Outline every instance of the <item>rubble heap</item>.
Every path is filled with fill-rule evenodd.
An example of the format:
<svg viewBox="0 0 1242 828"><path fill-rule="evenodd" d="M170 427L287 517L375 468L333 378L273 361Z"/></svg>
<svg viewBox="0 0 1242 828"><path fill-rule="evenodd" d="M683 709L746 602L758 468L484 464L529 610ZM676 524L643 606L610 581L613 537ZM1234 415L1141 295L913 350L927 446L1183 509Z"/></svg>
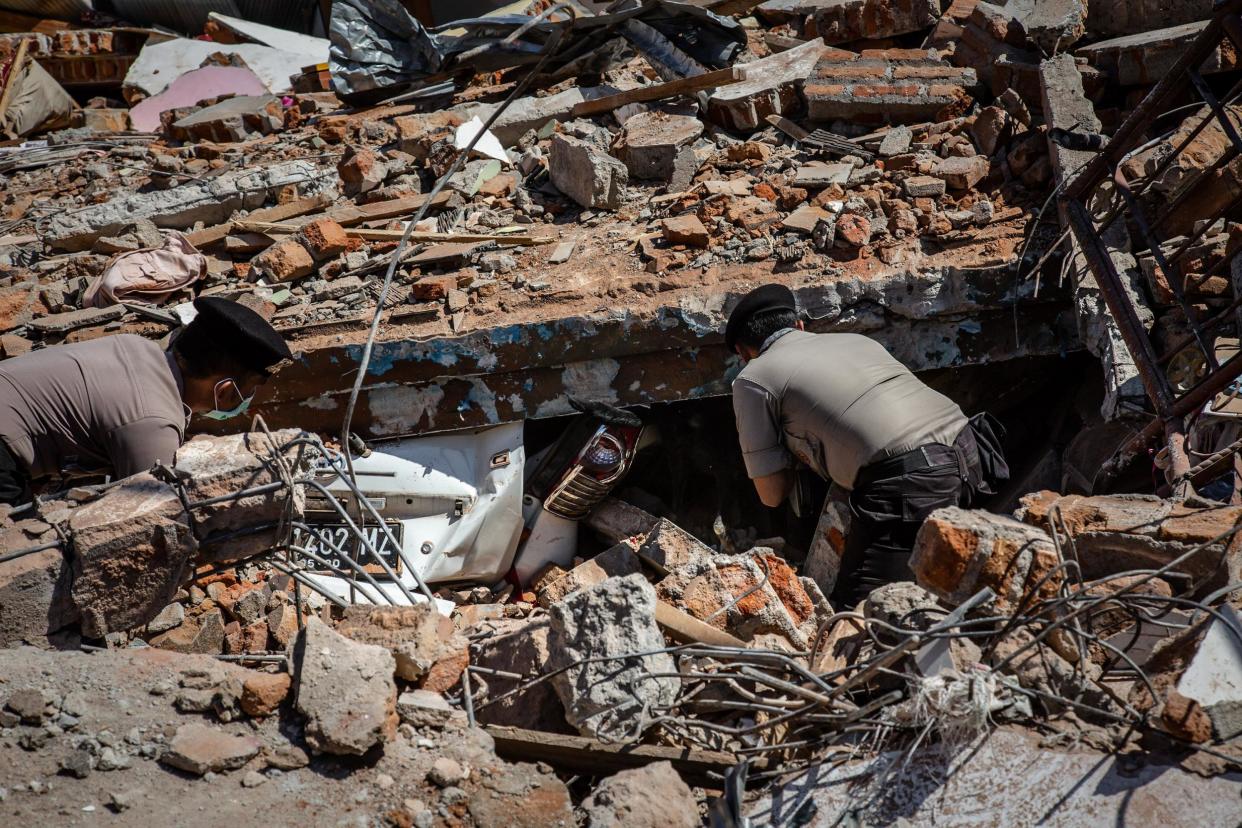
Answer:
<svg viewBox="0 0 1242 828"><path fill-rule="evenodd" d="M190 439L170 467L43 495L0 516L0 814L43 822L104 808L138 825L204 812L225 819L396 825L773 825L978 819L1023 824L1040 815L1180 813L1204 825L1235 818L1242 758L1242 494L1225 469L1242 448L1234 425L1209 420L1238 390L1198 394L1238 353L1237 77L1238 4L1119 2L800 0L623 3L594 11L540 5L435 31L400 4L337 0L326 40L220 15L181 38L97 16L81 26L1 13L0 60L0 340L0 357L125 332L162 340L186 322L195 295L233 298L268 318L300 354L265 397L251 433ZM567 414L570 395L629 405L725 395L735 362L718 331L733 297L772 280L793 286L813 330L869 332L919 372L1090 353L1089 396L1067 380L1065 408L1091 409L1076 435L1051 422L1044 452L987 509L939 509L922 524L906 580L878 588L856 606L833 606L818 587L832 562L803 560L792 542L720 523L709 543L639 489L598 504L576 529L580 555L497 583L426 584L403 547L390 561L364 529L389 530L345 461L371 450L361 441ZM347 544L308 544L316 519L341 528ZM849 528L846 502L823 524L836 551ZM1205 317L1235 334L1201 342ZM359 416L341 423L356 379Z"/></svg>

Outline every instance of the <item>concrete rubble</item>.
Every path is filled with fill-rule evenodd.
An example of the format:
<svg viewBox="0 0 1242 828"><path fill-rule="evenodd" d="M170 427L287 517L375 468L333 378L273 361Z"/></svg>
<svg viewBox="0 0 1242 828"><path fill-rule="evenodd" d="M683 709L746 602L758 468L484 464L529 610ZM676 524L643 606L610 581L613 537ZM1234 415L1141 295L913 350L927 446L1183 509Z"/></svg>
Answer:
<svg viewBox="0 0 1242 828"><path fill-rule="evenodd" d="M0 822L50 824L105 811L121 824L160 824L202 811L219 821L404 826L595 826L1012 823L1220 824L1234 818L1242 779L1242 479L1234 382L1195 397L1197 384L1238 353L1242 297L1237 1L713 0L648 19L579 8L549 66L513 63L485 25L466 35L488 43L444 73L421 62L412 86L346 92L359 76L309 24L218 16L177 33L137 9L64 20L0 9L0 205L0 359L124 332L165 342L198 295L236 299L272 321L296 357L254 400L261 418L244 434L196 417L172 467L41 491L27 508L0 507ZM877 588L854 607L830 601L851 526L848 494L808 487L799 512L761 509L740 463L727 395L739 364L719 333L736 298L765 281L791 286L812 332L865 332L969 412L997 413L1013 473L1008 489L971 508L940 508L922 523L904 580ZM648 436L626 481L568 529L575 552L506 577L391 583L434 548L406 523L404 554L381 567L355 544L312 562L293 540L308 525L374 528L362 500L323 492L341 454L526 420L525 473L582 399L639 411ZM207 266L184 288L155 302L96 298L113 257L183 238ZM7 111L23 69L33 65L72 112ZM340 429L373 316L381 321L346 442ZM487 485L448 497L451 524L467 525L486 507ZM453 22L430 8L413 15L426 27ZM1074 186L1091 174L1106 182L1085 197ZM399 510L400 490L366 497ZM1200 344L1205 318L1226 331ZM534 4L505 13L563 15ZM517 455L485 455L494 472Z"/></svg>

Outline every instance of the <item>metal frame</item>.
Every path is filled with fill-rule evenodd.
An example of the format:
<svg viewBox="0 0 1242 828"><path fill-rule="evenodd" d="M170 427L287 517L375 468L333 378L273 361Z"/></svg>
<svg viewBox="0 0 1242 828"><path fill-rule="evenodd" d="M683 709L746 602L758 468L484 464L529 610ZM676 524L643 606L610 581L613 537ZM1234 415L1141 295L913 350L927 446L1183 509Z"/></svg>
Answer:
<svg viewBox="0 0 1242 828"><path fill-rule="evenodd" d="M1226 37L1242 50L1242 0L1222 0L1199 37L1116 131L1105 148L1081 169L1060 197L1069 225L1134 361L1156 417L1125 446L1113 472L1162 437L1168 447L1175 497L1185 498L1203 478L1203 467L1192 470L1183 446L1189 418L1242 374L1242 353L1220 365L1213 349L1214 337L1235 324L1235 313L1242 305L1241 295L1227 308L1201 319L1185 294L1226 268L1231 258L1227 256L1193 282L1183 268L1186 254L1217 220L1242 205L1241 195L1210 216L1204 216L1203 226L1168 256L1160 248L1167 239L1160 229L1199 187L1242 154L1242 136L1227 114L1227 106L1242 99L1242 80L1235 84L1221 100L1216 97L1197 70ZM1144 328L1102 237L1117 219L1127 220L1137 232L1136 246L1145 245L1155 259L1184 315L1191 334L1160 353ZM1137 193L1123 173L1122 162L1145 143L1150 126L1185 94L1195 95L1211 112L1159 164ZM1219 123L1231 145L1217 162L1198 172L1173 200L1153 216L1139 198L1212 121ZM1187 348L1195 348L1209 370L1189 388L1175 388L1165 372L1169 361ZM1099 221L1092 214L1090 204L1110 185L1119 196Z"/></svg>

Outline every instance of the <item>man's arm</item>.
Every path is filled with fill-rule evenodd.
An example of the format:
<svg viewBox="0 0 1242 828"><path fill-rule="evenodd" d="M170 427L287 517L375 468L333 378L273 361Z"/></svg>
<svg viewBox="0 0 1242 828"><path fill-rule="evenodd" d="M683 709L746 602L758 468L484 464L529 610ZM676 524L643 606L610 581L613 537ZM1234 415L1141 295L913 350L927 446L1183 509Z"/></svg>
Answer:
<svg viewBox="0 0 1242 828"><path fill-rule="evenodd" d="M737 379L732 386L733 402L739 440L748 474L755 486L760 499L767 507L779 507L792 488L794 459L785 447L775 400L763 387L744 379Z"/></svg>
<svg viewBox="0 0 1242 828"><path fill-rule="evenodd" d="M177 450L181 444L181 436L176 427L163 419L151 417L138 420L113 430L109 436L108 452L114 468L114 474L117 479L148 470L158 461L171 466Z"/></svg>

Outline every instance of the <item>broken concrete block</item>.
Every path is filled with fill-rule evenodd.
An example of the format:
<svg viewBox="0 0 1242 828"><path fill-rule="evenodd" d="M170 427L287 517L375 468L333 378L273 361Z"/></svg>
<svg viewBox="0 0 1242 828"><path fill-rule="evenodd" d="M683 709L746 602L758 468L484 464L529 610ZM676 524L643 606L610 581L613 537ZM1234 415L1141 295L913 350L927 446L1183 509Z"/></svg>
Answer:
<svg viewBox="0 0 1242 828"><path fill-rule="evenodd" d="M825 164L814 163L802 165L796 169L792 186L817 189L835 185L843 185L847 183L854 168L852 164L844 163L837 163Z"/></svg>
<svg viewBox="0 0 1242 828"><path fill-rule="evenodd" d="M272 95L248 96L243 95L230 98L192 113L172 123L168 132L172 139L186 141L213 141L222 143L239 142L256 135L266 135L282 130L284 126L283 108L280 99Z"/></svg>
<svg viewBox="0 0 1242 828"><path fill-rule="evenodd" d="M917 536L909 564L919 585L952 604L962 603L985 586L996 592L998 609L1008 612L1017 606L1023 595L1057 566L1058 558L1052 540L1043 530L1007 517L982 511L948 507L935 511L926 519ZM1039 590L1040 595L1051 597L1056 595L1063 578L1059 572L1045 580Z"/></svg>
<svg viewBox="0 0 1242 828"><path fill-rule="evenodd" d="M906 177L902 182L903 189L908 197L915 198L937 198L946 192L946 183L944 179L933 176L923 175Z"/></svg>
<svg viewBox="0 0 1242 828"><path fill-rule="evenodd" d="M48 315L34 319L27 323L30 329L44 335L53 334L63 334L79 329L104 324L124 317L126 311L123 305L117 304L102 308L89 308Z"/></svg>
<svg viewBox="0 0 1242 828"><path fill-rule="evenodd" d="M60 550L53 548L0 563L0 647L13 647L24 643L42 647L50 646L49 637L77 620L78 613L70 594L71 573ZM0 533L0 554L40 544L18 529Z"/></svg>
<svg viewBox="0 0 1242 828"><path fill-rule="evenodd" d="M971 135L980 153L985 156L991 156L1002 143L1006 141L1011 130L1011 123L1012 119L1008 112L998 106L990 106L983 109L976 115L970 126Z"/></svg>
<svg viewBox="0 0 1242 828"><path fill-rule="evenodd" d="M456 712L438 693L425 690L413 690L402 693L397 699L397 712L402 722L417 728L441 728L451 720Z"/></svg>
<svg viewBox="0 0 1242 828"><path fill-rule="evenodd" d="M395 675L404 680L417 683L420 688L442 693L457 683L468 662L468 641L457 630L451 619L442 615L429 603L409 607L386 607L359 605L348 606L338 627L339 633L355 641L387 648L396 660Z"/></svg>
<svg viewBox="0 0 1242 828"><path fill-rule="evenodd" d="M691 789L680 777L671 762L663 761L619 772L602 780L581 805L591 828L694 828L700 824L698 807Z"/></svg>
<svg viewBox="0 0 1242 828"><path fill-rule="evenodd" d="M107 201L70 211L61 211L50 215L43 239L52 249L73 252L89 249L98 237L116 234L139 218L147 218L162 228L185 229L200 221L207 225L224 223L237 210L259 208L281 188L293 186L304 196L334 191L335 179L328 170L308 160L292 160L261 167L248 166L226 172L216 177L200 181L190 180L170 189L127 193Z"/></svg>
<svg viewBox="0 0 1242 828"><path fill-rule="evenodd" d="M805 647L811 630L802 629L810 622L812 627L815 608L801 583L787 563L769 550L757 550L756 554L716 555L707 559L700 559L676 569L657 584L656 591L659 599L682 609L694 617L746 640L765 633L775 633L783 636L798 648Z"/></svg>
<svg viewBox="0 0 1242 828"><path fill-rule="evenodd" d="M973 156L952 156L938 160L932 170L932 175L943 180L949 188L961 190L971 189L987 176L990 166L988 159L980 154Z"/></svg>
<svg viewBox="0 0 1242 828"><path fill-rule="evenodd" d="M349 239L341 225L330 219L319 219L304 225L297 235L316 262L321 262L325 260L335 258L345 252L349 246Z"/></svg>
<svg viewBox="0 0 1242 828"><path fill-rule="evenodd" d="M258 717L270 715L278 709L288 695L292 682L290 675L286 673L255 673L244 680L240 706L247 715Z"/></svg>
<svg viewBox="0 0 1242 828"><path fill-rule="evenodd" d="M1056 512L1056 529L1072 538L1084 579L1096 579L1127 570L1159 568L1198 545L1208 545L1203 553L1191 556L1174 570L1191 578L1198 589L1211 589L1242 578L1242 552L1218 540L1242 519L1242 506L1198 508L1145 495L1062 496L1053 492L1042 492L1022 497L1018 518L1046 530L1054 524L1051 515Z"/></svg>
<svg viewBox="0 0 1242 828"><path fill-rule="evenodd" d="M644 561L658 570L666 572L681 568L686 565L710 562L714 556L714 552L706 545L669 520L662 518L649 527L645 538L637 551L637 555Z"/></svg>
<svg viewBox="0 0 1242 828"><path fill-rule="evenodd" d="M697 167L693 152L684 153L703 132L703 123L696 117L672 114L653 110L640 113L626 120L622 133L614 148L614 154L623 161L633 178L670 181L676 178L687 186Z"/></svg>
<svg viewBox="0 0 1242 828"><path fill-rule="evenodd" d="M360 755L394 737L398 723L396 709L395 660L387 648L358 643L338 634L317 618L311 617L295 643L293 658L296 669L296 707L306 718L306 740L315 751L338 754Z"/></svg>
<svg viewBox="0 0 1242 828"><path fill-rule="evenodd" d="M700 248L707 248L711 242L709 232L697 216L692 213L680 216L664 219L660 223L661 229L666 240L673 244L684 244Z"/></svg>
<svg viewBox="0 0 1242 828"><path fill-rule="evenodd" d="M80 609L83 634L93 638L103 638L108 632L128 630L146 623L167 606L192 571L192 559L197 547L175 488L145 472L130 478L101 497L70 512L63 530L74 540L72 597Z"/></svg>
<svg viewBox="0 0 1242 828"><path fill-rule="evenodd" d="M820 0L815 3L812 18L815 33L827 44L847 43L858 40L887 38L924 29L935 23L940 14L939 2L935 0L903 0L899 3L888 0Z"/></svg>
<svg viewBox="0 0 1242 828"><path fill-rule="evenodd" d="M902 154L907 152L913 139L913 132L906 126L899 125L887 131L882 139L877 152L882 158L886 158Z"/></svg>
<svg viewBox="0 0 1242 828"><path fill-rule="evenodd" d="M548 671L551 658L549 644L551 629L549 619L545 616L526 619L506 619L490 623L494 635L479 638L470 645L470 664L506 673L532 677ZM488 706L476 708L476 718L481 723L558 733L569 732L560 698L549 682L543 682ZM519 680L480 671L472 675L476 686L482 684L485 689L476 689L476 703L486 699L498 699L522 684Z"/></svg>
<svg viewBox="0 0 1242 828"><path fill-rule="evenodd" d="M186 442L176 452L173 470L191 503L219 498L280 481L281 471L265 433L242 433L216 437L199 436ZM299 486L291 493L284 489L226 499L214 504L194 508L201 553L209 561L234 560L256 554L271 547L277 540L274 532L253 532L218 542L216 538L261 524L278 522L288 506L299 516L305 505L305 493ZM295 477L310 470L314 466L316 451L289 445L303 434L299 429L283 429L271 432L271 438L280 451L282 461Z"/></svg>
<svg viewBox="0 0 1242 828"><path fill-rule="evenodd" d="M221 613L217 610L211 610L195 619L187 621L176 627L151 638L149 642L151 647L183 653L218 655L224 648L226 636L225 625Z"/></svg>
<svg viewBox="0 0 1242 828"><path fill-rule="evenodd" d="M558 134L553 136L549 157L549 171L552 182L559 190L585 208L614 210L620 205L624 189L628 182L628 170L622 162L587 142L571 136Z"/></svg>
<svg viewBox="0 0 1242 828"><path fill-rule="evenodd" d="M199 723L179 725L168 748L160 758L162 763L186 772L201 776L209 772L219 773L240 768L257 755L263 745L259 740L251 736L232 735L219 728Z"/></svg>
<svg viewBox="0 0 1242 828"><path fill-rule="evenodd" d="M569 572L538 589L538 599L541 606L547 607L561 600L566 596L580 589L600 583L608 578L627 575L639 572L641 567L638 558L634 553L635 547L632 542L624 541L584 562Z"/></svg>
<svg viewBox="0 0 1242 828"><path fill-rule="evenodd" d="M305 277L315 272L315 260L300 240L294 237L288 237L270 246L256 257L251 263L260 273L275 282L286 282Z"/></svg>
<svg viewBox="0 0 1242 828"><path fill-rule="evenodd" d="M338 163L337 170L346 195L355 195L376 189L382 185L388 174L387 166L374 151L366 148L350 147Z"/></svg>
<svg viewBox="0 0 1242 828"><path fill-rule="evenodd" d="M803 103L801 91L804 82L819 59L830 48L818 40L813 40L789 50L744 64L745 80L720 87L714 91L708 101L707 118L713 123L731 130L746 133L765 127L768 115L785 115L800 109Z"/></svg>
<svg viewBox="0 0 1242 828"><path fill-rule="evenodd" d="M1087 4L1081 0L1010 0L1002 4L978 3L971 14L970 21L996 40L1016 46L1031 48L1041 53L1050 55L1067 51L1086 31Z"/></svg>
<svg viewBox="0 0 1242 828"><path fill-rule="evenodd" d="M819 60L804 86L808 116L815 121L829 121L841 119L863 123L909 123L946 120L964 113L974 99L971 91L978 83L975 69L954 67L936 56L934 50L867 50L849 60L829 53Z"/></svg>
<svg viewBox="0 0 1242 828"><path fill-rule="evenodd" d="M803 204L782 220L781 224L784 229L809 235L814 231L816 225L821 221L832 219L832 213L810 204Z"/></svg>
<svg viewBox="0 0 1242 828"><path fill-rule="evenodd" d="M551 679L564 704L568 721L584 735L627 743L640 738L653 708L670 705L675 699L679 684L677 678L653 678L650 674L672 672L676 669L672 657L666 653L638 654L665 648L664 639L655 621L656 593L640 573L608 580L571 594L551 608L551 666L555 669L568 668Z"/></svg>
<svg viewBox="0 0 1242 828"><path fill-rule="evenodd" d="M1167 75L1175 63L1208 24L1207 20L1100 41L1076 50L1075 55L1086 58L1092 66L1106 73L1113 82L1125 86L1154 84ZM1198 70L1201 74L1211 74L1237 69L1237 54L1226 39L1212 51Z"/></svg>

